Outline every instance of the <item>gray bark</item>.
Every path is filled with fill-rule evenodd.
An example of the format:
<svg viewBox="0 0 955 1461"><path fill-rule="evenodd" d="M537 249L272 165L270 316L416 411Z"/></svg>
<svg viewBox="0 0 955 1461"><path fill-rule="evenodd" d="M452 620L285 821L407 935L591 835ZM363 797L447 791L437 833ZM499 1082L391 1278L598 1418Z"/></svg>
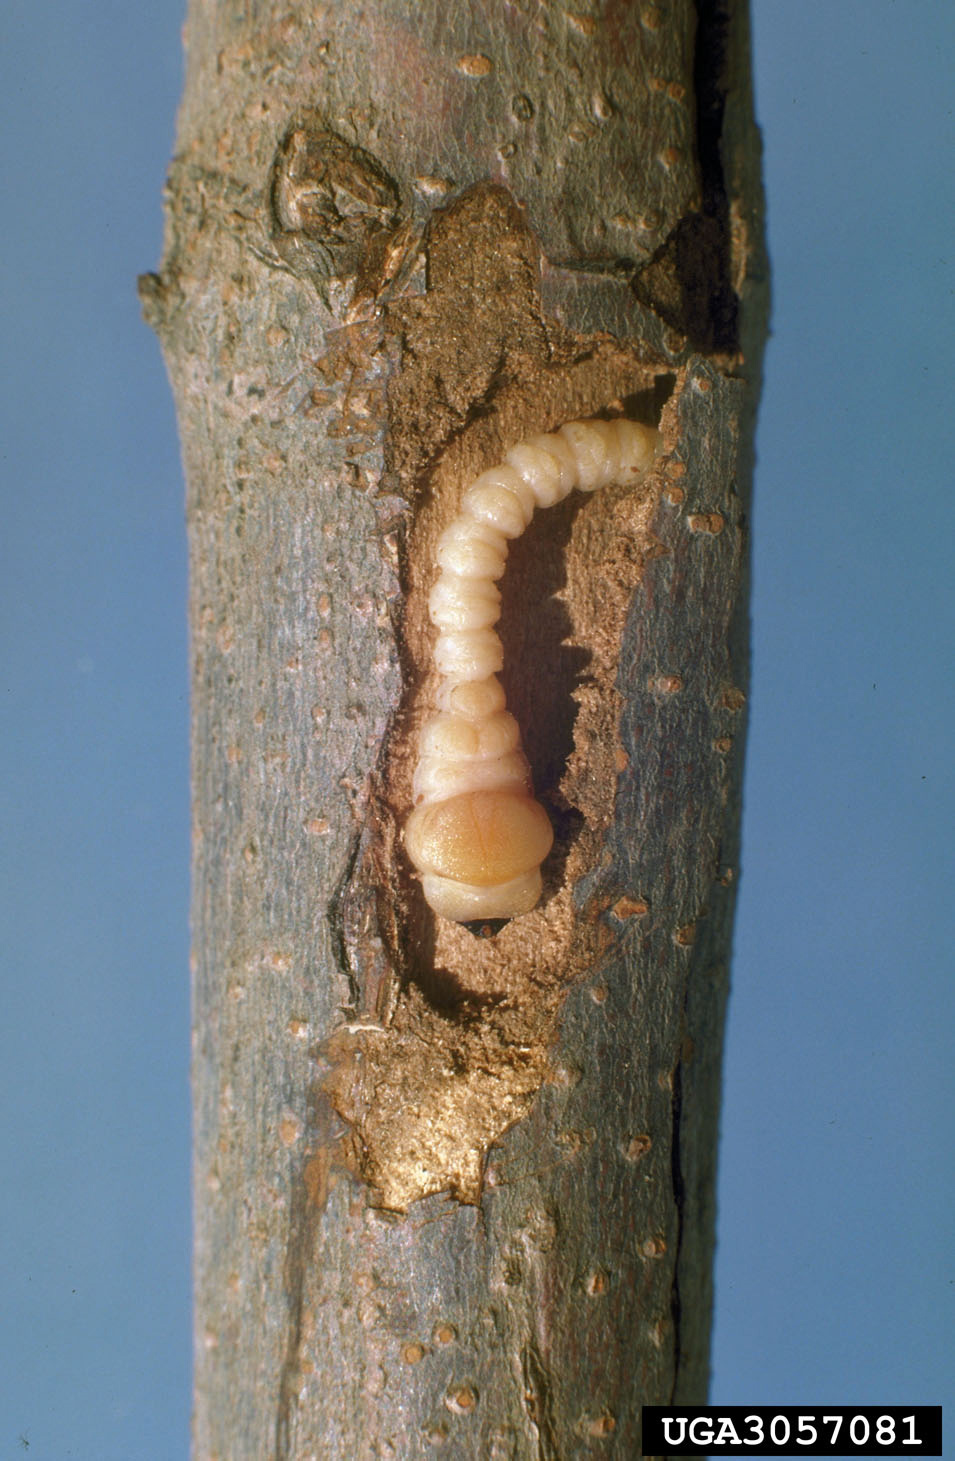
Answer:
<svg viewBox="0 0 955 1461"><path fill-rule="evenodd" d="M434 0L337 5L311 0L190 0L187 68L161 273L142 280L143 302L161 337L177 401L188 485L193 676L196 1311L195 1455L205 1460L378 1457L560 1458L639 1455L641 1404L702 1400L706 1393L721 1037L735 884L747 652L745 519L766 292L743 3L450 5ZM505 584L506 684L557 839L540 909L495 931L450 927L429 915L400 849L418 726L427 700L429 550L469 478L526 435L619 408L662 425L668 455L641 490L611 489L542 513L514 549Z"/></svg>

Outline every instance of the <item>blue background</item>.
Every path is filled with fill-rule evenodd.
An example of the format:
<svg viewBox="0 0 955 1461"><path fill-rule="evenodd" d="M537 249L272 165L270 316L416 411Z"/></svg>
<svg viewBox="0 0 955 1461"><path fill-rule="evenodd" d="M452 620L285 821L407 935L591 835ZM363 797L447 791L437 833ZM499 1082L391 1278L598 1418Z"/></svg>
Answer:
<svg viewBox="0 0 955 1461"><path fill-rule="evenodd" d="M775 304L759 430L754 535L754 668L744 825L744 855L726 1061L712 1398L725 1403L937 1403L955 1400L953 1245L952 724L955 713L953 435L953 6L949 0L754 0L756 94L764 139ZM0 56L3 350L0 677L4 763L0 786L1 1166L0 1459L28 1453L40 1461L171 1461L187 1455L190 1392L187 666L183 494L172 407L156 341L139 319L134 276L159 262L161 191L181 84L179 4L7 0Z"/></svg>

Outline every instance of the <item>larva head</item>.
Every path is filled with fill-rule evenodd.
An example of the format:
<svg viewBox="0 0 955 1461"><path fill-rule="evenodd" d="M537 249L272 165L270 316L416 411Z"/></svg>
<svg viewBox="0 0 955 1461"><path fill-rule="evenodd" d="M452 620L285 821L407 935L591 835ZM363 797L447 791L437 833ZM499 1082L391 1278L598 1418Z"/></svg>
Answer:
<svg viewBox="0 0 955 1461"><path fill-rule="evenodd" d="M652 467L655 457L659 456L663 449L660 432L655 428L625 419L618 419L613 425L619 457L619 464L615 480L625 483L633 478L642 476Z"/></svg>
<svg viewBox="0 0 955 1461"><path fill-rule="evenodd" d="M533 908L540 891L539 867L553 843L553 831L544 809L525 792L515 789L466 792L443 801L417 806L405 827L405 842L410 858L422 877L429 902L443 916L462 921L482 917L510 917ZM434 889L440 889L441 895L437 901L431 896ZM502 899L520 906L501 907ZM462 912L447 911L460 905Z"/></svg>

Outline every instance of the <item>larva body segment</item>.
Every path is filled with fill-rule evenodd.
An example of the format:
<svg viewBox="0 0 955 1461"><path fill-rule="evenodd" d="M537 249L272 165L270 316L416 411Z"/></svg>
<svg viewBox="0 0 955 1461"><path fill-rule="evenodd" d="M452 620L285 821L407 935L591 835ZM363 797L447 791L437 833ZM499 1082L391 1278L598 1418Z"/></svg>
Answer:
<svg viewBox="0 0 955 1461"><path fill-rule="evenodd" d="M438 631L434 652L438 674L437 709L422 729L413 786L416 804L405 826L404 838L409 857L420 876L426 900L437 914L455 921L512 917L533 909L542 889L540 866L552 846L553 833L545 811L533 798L530 769L521 748L518 725L507 711L499 675L504 649L494 626L500 614L500 593L494 581L503 575L509 541L523 533L537 506L553 506L576 488L590 492L612 483L632 483L647 474L660 447L657 430L627 420L570 422L555 433L532 437L507 451L504 463L481 474L463 494L460 514L439 538L436 553L439 574L429 599L429 614Z"/></svg>
<svg viewBox="0 0 955 1461"><path fill-rule="evenodd" d="M489 583L503 575L508 547L504 535L470 519L459 518L442 534L437 546L436 556L438 565L445 573Z"/></svg>
<svg viewBox="0 0 955 1461"><path fill-rule="evenodd" d="M485 628L493 625L500 616L501 593L492 582L483 580L470 580L455 574L445 573L439 578L429 598L429 611L432 622L441 630Z"/></svg>

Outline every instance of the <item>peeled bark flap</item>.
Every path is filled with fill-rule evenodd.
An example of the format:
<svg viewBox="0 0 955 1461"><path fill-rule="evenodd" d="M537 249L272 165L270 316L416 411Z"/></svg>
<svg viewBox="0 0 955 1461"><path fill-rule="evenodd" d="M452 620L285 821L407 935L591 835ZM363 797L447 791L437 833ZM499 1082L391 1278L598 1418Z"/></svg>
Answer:
<svg viewBox="0 0 955 1461"><path fill-rule="evenodd" d="M142 281L143 304L160 333L177 401L188 485L193 676L196 1335L195 1455L206 1461L449 1456L485 1461L639 1455L640 1405L706 1396L721 1036L734 894L747 653L744 589L750 427L763 318L757 143L751 115L745 6L727 1L575 4L190 0L186 76L161 273ZM433 684L427 611L434 543L471 479L522 438L580 417L621 413L660 425L667 451L642 485L577 495L541 513L513 548L504 582L505 687L556 836L538 909L486 934L433 917L400 846L419 729Z"/></svg>

